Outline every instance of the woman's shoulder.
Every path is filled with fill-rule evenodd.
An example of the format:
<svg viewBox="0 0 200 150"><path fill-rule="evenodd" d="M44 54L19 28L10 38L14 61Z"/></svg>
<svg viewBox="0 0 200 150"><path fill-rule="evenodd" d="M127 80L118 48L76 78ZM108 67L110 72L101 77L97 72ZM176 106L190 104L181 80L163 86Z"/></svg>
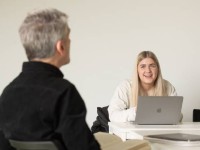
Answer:
<svg viewBox="0 0 200 150"><path fill-rule="evenodd" d="M164 79L162 80L164 80L164 84L168 87L172 87L170 86L174 87L173 86L168 80Z"/></svg>
<svg viewBox="0 0 200 150"><path fill-rule="evenodd" d="M169 81L164 79L164 83L166 88L167 88L167 92L169 96L173 96L177 95L176 89L175 88Z"/></svg>
<svg viewBox="0 0 200 150"><path fill-rule="evenodd" d="M126 90L126 91L131 89L132 85L132 81L129 79L125 79L121 81L120 81L117 87L118 90Z"/></svg>
<svg viewBox="0 0 200 150"><path fill-rule="evenodd" d="M132 84L132 80L128 79L125 79L121 81L120 84L122 86L126 86L124 87L128 86L131 86Z"/></svg>

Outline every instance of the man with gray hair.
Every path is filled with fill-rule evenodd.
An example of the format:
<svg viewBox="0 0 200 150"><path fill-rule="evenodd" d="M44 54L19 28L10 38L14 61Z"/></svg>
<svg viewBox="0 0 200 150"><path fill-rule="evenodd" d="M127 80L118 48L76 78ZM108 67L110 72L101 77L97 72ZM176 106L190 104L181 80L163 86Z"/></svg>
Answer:
<svg viewBox="0 0 200 150"><path fill-rule="evenodd" d="M67 80L63 78L63 74L59 68L70 62L70 57L69 53L70 49L70 29L67 22L67 15L64 13L55 9L45 9L29 13L23 22L19 30L20 37L26 53L28 61L23 63L22 72L4 89L0 98L0 128L1 132L0 143L0 149L5 150L13 149L9 145L7 139L11 139L25 141L40 141L53 140L60 150L98 150L100 147L90 130L85 120L86 114L86 108L83 100L74 85Z"/></svg>

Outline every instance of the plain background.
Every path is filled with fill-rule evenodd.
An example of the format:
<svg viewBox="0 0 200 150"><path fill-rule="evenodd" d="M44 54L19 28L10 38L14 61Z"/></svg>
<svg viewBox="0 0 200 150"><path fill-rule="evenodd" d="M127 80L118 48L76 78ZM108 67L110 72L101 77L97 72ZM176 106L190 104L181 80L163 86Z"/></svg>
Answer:
<svg viewBox="0 0 200 150"><path fill-rule="evenodd" d="M200 108L200 71L199 67L200 45L200 0L17 0L0 0L0 45L1 49L0 54L0 94L4 88L21 70L21 66L22 62L27 61L24 50L20 42L18 33L18 29L22 21L28 12L34 9L43 8L56 8L63 11L69 15L69 25L71 29L71 63L61 68L66 78L75 84L85 102L88 111L87 116L87 121L90 127L97 116L96 110L98 106L104 106L108 105L117 85L123 80L131 77L133 73L133 68L136 56L140 51L147 50L153 51L157 56L161 65L163 77L172 83L175 87L179 95L184 96L183 108L182 111L184 116L183 121L192 121L192 112L194 108Z"/></svg>

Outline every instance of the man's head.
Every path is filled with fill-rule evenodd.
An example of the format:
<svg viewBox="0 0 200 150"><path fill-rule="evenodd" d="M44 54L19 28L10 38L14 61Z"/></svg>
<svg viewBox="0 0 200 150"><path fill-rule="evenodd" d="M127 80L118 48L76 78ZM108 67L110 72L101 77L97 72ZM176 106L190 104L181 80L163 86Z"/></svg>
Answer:
<svg viewBox="0 0 200 150"><path fill-rule="evenodd" d="M65 64L69 63L70 59L69 57L70 41L69 36L70 30L68 26L67 20L68 18L66 14L62 12L55 9L43 9L45 10L41 10L30 13L27 16L20 27L19 32L21 40L26 52L28 59L28 60L32 61L36 60L41 60L49 62L59 67Z"/></svg>

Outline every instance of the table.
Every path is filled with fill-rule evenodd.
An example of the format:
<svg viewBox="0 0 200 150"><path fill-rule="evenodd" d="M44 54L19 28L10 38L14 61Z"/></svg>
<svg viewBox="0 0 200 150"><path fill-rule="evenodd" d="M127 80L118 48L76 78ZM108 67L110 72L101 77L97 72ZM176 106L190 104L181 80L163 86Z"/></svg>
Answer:
<svg viewBox="0 0 200 150"><path fill-rule="evenodd" d="M176 133L180 133L195 134L200 135L200 123L198 122L184 122L177 125L136 125L132 122L120 123L112 122L110 122L108 123L109 127L109 132L110 134L114 134L118 136L124 141L128 139L144 139L142 138L146 135L157 134ZM200 149L200 143L199 146L189 146L191 147L185 146L181 146L159 143L154 142L150 142L152 149L153 150L174 150L172 149L177 150L195 150Z"/></svg>

